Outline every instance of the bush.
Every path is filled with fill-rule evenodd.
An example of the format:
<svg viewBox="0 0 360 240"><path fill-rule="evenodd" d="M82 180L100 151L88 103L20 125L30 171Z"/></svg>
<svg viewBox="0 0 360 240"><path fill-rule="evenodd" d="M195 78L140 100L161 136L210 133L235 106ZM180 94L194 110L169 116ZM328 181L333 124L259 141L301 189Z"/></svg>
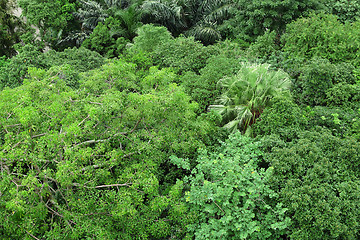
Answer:
<svg viewBox="0 0 360 240"><path fill-rule="evenodd" d="M274 173L271 177L270 184L272 189L276 189L280 196L279 202L288 209L287 216L291 216L292 222L287 236L292 239L357 239L360 235L360 198L359 177L360 177L358 156L360 152L360 146L356 140L350 138L344 139L333 136L328 130L316 128L317 131L299 133L299 138L287 143L279 144L277 140L265 136L262 140L266 146L277 145L270 148L265 155L265 159L274 169Z"/></svg>
<svg viewBox="0 0 360 240"><path fill-rule="evenodd" d="M325 107L317 106L312 109L312 115L309 119L309 124L308 129L312 129L312 130L316 129L316 126L326 127L332 134L339 137L343 137L350 134L348 132L350 131L354 122L360 117L358 111L353 109L349 107L341 107L343 108L335 107Z"/></svg>
<svg viewBox="0 0 360 240"><path fill-rule="evenodd" d="M269 188L268 181L272 174L272 168L265 170L259 168L259 157L263 154L259 150L259 142L254 142L249 138L243 136L238 132L230 136L229 138L218 150L211 152L202 149L197 159L198 165L193 169L190 179L190 190L185 193L186 201L190 204L190 208L198 213L198 222L188 227L195 235L195 239L279 239L290 223L290 219L284 216L287 210L277 200L277 194ZM186 169L191 169L187 160L172 157L172 162Z"/></svg>
<svg viewBox="0 0 360 240"><path fill-rule="evenodd" d="M193 37L185 37L181 36L176 38L169 41L163 42L156 48L153 54L156 63L163 67L171 67L175 69L179 74L183 73L187 71L192 71L198 73L206 64L207 59L212 56L218 53L216 49L210 46L206 47L201 43L197 41L195 41Z"/></svg>
<svg viewBox="0 0 360 240"><path fill-rule="evenodd" d="M269 135L276 134L280 135L282 139L288 141L296 137L299 130L303 129L307 123L306 117L301 109L295 104L291 98L277 97L271 100L270 107L266 108L261 115L259 120L253 125L253 134L256 136Z"/></svg>
<svg viewBox="0 0 360 240"><path fill-rule="evenodd" d="M0 204L0 235L10 239L26 239L30 233L40 239L183 239L187 224L193 221L194 215L189 212L185 203L181 201L183 188L183 182L175 180L183 175L170 171L169 155L175 154L181 157L193 157L197 149L206 145L201 140L217 131L210 118L198 118L195 112L197 105L184 93L182 88L171 82L176 75L168 69L151 68L147 76L140 79L135 74L136 66L123 60L114 60L103 67L81 74L80 88L72 89L66 85L69 68L65 65L47 70L31 68L23 85L13 89L7 88L0 92L0 157L1 161L0 184L1 197Z"/></svg>
<svg viewBox="0 0 360 240"><path fill-rule="evenodd" d="M327 59L332 63L349 62L358 67L360 63L359 53L360 55L360 20L351 24L349 23L342 24L335 15L328 15L322 14L314 15L314 14L307 18L301 18L287 25L286 32L282 38L284 45L283 49L291 58L295 58L299 57L305 59L310 59L314 57L319 57Z"/></svg>
<svg viewBox="0 0 360 240"><path fill-rule="evenodd" d="M355 104L359 102L360 98L360 85L358 84L351 85L351 84L344 83L341 83L337 84L333 87L327 90L326 93L327 98L326 100L328 105L335 106L350 106Z"/></svg>
<svg viewBox="0 0 360 240"><path fill-rule="evenodd" d="M43 61L47 63L47 66L59 66L65 64L71 65L75 69L79 72L83 72L100 67L105 63L105 58L98 53L87 49L82 47L78 48L74 47L75 48L68 48L61 52L59 52L52 50L44 53L43 57Z"/></svg>
<svg viewBox="0 0 360 240"><path fill-rule="evenodd" d="M48 66L46 62L41 58L42 53L40 52L38 48L32 45L26 45L19 50L19 54L13 57L3 64L0 68L0 90L6 87L16 87L21 85L27 73L29 67L36 67L40 68Z"/></svg>
<svg viewBox="0 0 360 240"><path fill-rule="evenodd" d="M224 55L217 55L208 59L206 66L200 70L200 75L193 72L186 72L180 79L185 90L195 101L199 103L200 111L204 112L207 111L208 106L214 102L216 98L220 95L221 91L217 87L217 83L224 77L232 75L238 72L241 67L240 60L235 58L228 57Z"/></svg>
<svg viewBox="0 0 360 240"><path fill-rule="evenodd" d="M280 49L279 42L279 37L275 31L266 31L263 36L262 34L261 36L257 37L256 41L252 44L250 46L247 50L247 54L248 54L250 58L259 58L264 60L268 60L273 56L277 54Z"/></svg>
<svg viewBox="0 0 360 240"><path fill-rule="evenodd" d="M169 31L164 27L158 27L151 24L146 24L139 28L138 28L137 32L138 36L133 39L133 43L129 49L127 50L131 53L135 52L153 52L162 42L166 42L171 41L172 37Z"/></svg>
<svg viewBox="0 0 360 240"><path fill-rule="evenodd" d="M328 0L326 1L326 5L327 7L329 12L337 16L339 20L343 23L348 22L353 22L359 19L360 17L360 5L359 1L355 0Z"/></svg>
<svg viewBox="0 0 360 240"><path fill-rule="evenodd" d="M97 53L84 48L78 48L66 49L62 52L57 52L53 50L43 53L36 47L31 45L26 45L19 50L19 54L8 60L0 69L0 89L7 87L13 88L21 85L28 72L28 68L34 67L37 68L48 69L52 67L59 67L63 65L70 65L74 74L75 74L99 67L104 64L104 58ZM75 86L75 83L68 84ZM68 67L63 67L68 69Z"/></svg>
<svg viewBox="0 0 360 240"><path fill-rule="evenodd" d="M300 103L308 105L326 105L326 91L333 86L333 81L335 77L334 65L325 59L312 59L310 62L301 68L301 74L298 79L294 80L293 90L296 100Z"/></svg>
<svg viewBox="0 0 360 240"><path fill-rule="evenodd" d="M126 45L130 41L121 36L124 30L118 26L122 23L114 18L110 17L106 19L104 24L100 22L98 24L94 30L86 40L82 44L82 46L98 53L109 58L114 57L121 55L124 50Z"/></svg>

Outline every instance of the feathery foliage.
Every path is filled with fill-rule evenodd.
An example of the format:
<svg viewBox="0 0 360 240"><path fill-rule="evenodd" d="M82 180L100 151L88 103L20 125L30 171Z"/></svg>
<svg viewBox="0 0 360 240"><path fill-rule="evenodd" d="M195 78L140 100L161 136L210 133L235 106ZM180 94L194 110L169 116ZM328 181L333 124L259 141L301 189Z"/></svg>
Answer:
<svg viewBox="0 0 360 240"><path fill-rule="evenodd" d="M283 94L289 94L290 82L289 77L286 73L280 70L276 71L269 70L270 65L266 64L257 65L243 64L243 65L239 72L234 76L227 77L220 80L218 84L221 88L223 93L221 95L216 101L216 105L210 105L208 109L214 110L223 116L224 127L234 131L238 129L245 132L248 127L253 124L263 111L265 107L267 107L271 98Z"/></svg>

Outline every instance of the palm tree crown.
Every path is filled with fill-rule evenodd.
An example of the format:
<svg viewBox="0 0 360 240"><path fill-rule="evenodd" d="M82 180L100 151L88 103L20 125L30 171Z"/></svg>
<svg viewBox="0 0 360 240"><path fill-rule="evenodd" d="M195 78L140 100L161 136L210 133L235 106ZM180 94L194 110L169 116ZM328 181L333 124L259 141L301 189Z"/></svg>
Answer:
<svg viewBox="0 0 360 240"><path fill-rule="evenodd" d="M222 23L229 15L229 12L232 7L232 1L228 0L145 0L143 3L141 8L144 13L145 22L160 24L168 28L168 30L176 36L182 33L193 36L198 40L200 40L204 43L209 44L221 39L221 35L217 29L217 25Z"/></svg>
<svg viewBox="0 0 360 240"><path fill-rule="evenodd" d="M243 65L239 72L234 76L221 79L218 84L223 93L216 101L216 105L210 105L208 110L213 110L219 113L223 116L223 121L224 127L234 131L238 129L244 132L253 124L263 111L269 104L269 100L274 97L282 94L289 95L289 90L291 83L288 74L281 70L275 71L269 70L270 65L266 64L257 65L243 64Z"/></svg>

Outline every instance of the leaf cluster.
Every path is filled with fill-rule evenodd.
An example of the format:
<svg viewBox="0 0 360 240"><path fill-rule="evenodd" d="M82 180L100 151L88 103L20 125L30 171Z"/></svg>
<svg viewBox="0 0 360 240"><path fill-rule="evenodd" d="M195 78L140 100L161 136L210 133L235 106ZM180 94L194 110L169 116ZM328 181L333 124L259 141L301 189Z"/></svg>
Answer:
<svg viewBox="0 0 360 240"><path fill-rule="evenodd" d="M290 223L290 218L284 216L287 209L277 202L277 195L269 186L268 181L272 174L272 167L266 170L258 168L261 154L259 142L255 142L251 139L243 136L238 132L229 137L217 150L209 152L205 150L201 150L197 160L197 164L189 178L190 183L190 187L189 191L185 193L186 200L195 211L199 214L198 221L190 226L190 230L194 232L196 239L277 239L283 234ZM179 164L176 157L171 160ZM183 163L182 167L187 167Z"/></svg>
<svg viewBox="0 0 360 240"><path fill-rule="evenodd" d="M273 189L277 189L280 197L279 201L288 209L287 214L292 218L292 223L289 229L289 236L293 239L303 239L316 237L316 239L326 239L343 238L354 239L359 236L359 202L359 176L357 156L360 150L358 142L351 138L342 139L334 136L327 130L318 128L317 131L307 131L299 133L299 138L286 143L276 138L264 137L265 145L272 146L265 155L265 159L274 169L274 173L271 177L270 184Z"/></svg>

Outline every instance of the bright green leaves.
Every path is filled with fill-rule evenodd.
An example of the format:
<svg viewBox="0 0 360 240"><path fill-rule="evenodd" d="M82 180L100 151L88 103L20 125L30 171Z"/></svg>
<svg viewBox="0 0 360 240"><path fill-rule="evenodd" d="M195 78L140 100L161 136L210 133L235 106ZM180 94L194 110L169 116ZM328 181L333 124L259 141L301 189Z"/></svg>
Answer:
<svg viewBox="0 0 360 240"><path fill-rule="evenodd" d="M262 154L259 149L259 143L243 136L239 132L230 136L218 151L210 152L202 150L197 160L198 164L193 170L190 179L190 190L186 195L186 201L189 202L192 209L198 212L199 216L199 223L195 224L190 227L194 232L197 239L256 239L277 238L282 234L289 224L289 218L285 217L286 209L280 204L276 204L277 193L270 189L268 181L272 174L272 167L265 171L258 167L259 161L259 157ZM184 164L176 160L180 164Z"/></svg>
<svg viewBox="0 0 360 240"><path fill-rule="evenodd" d="M133 91L138 90L138 88L135 76L135 65L126 62L122 60L115 60L107 64L103 65L101 69L97 69L87 73L85 73L83 84L82 86L89 92L95 94L101 94L105 91L110 91L111 89L121 91L128 90Z"/></svg>
<svg viewBox="0 0 360 240"><path fill-rule="evenodd" d="M163 42L167 42L168 41L172 38L170 32L169 33L165 27L156 27L152 25L148 24L138 28L137 32L138 36L134 38L134 44L131 48L130 51L139 52L150 52L154 50L157 46Z"/></svg>
<svg viewBox="0 0 360 240"><path fill-rule="evenodd" d="M0 181L1 192L6 198L6 202L0 201L0 206L5 206L0 213L7 225L6 234L13 234L13 240L31 232L37 237L57 238L64 235L71 239L87 238L110 239L127 239L138 238L161 239L167 237L182 238L185 234L186 225L194 219L194 214L187 215L188 207L181 201L183 185L180 181L175 184L177 178L183 177L180 171L168 172L175 167L168 162L170 154L174 153L181 157L188 157L193 155L199 147L204 145L201 139L206 137L208 133L216 129L211 120L204 117L198 118L195 112L198 106L175 82L175 74L168 69L150 68L144 77L139 77L136 71L136 66L123 60L114 60L97 69L77 75L72 75L71 65L65 65L44 70L33 68L29 69L29 76L21 87L0 91L1 149L1 174L5 177ZM75 76L79 77L78 88L69 88L67 76ZM14 232L7 227L14 224L19 225L19 230ZM40 221L47 222L42 228L38 228Z"/></svg>
<svg viewBox="0 0 360 240"><path fill-rule="evenodd" d="M307 18L301 18L288 25L286 31L282 38L285 44L283 50L288 53L291 57L296 58L296 57L305 58L320 57L328 59L331 63L350 62L355 66L359 66L359 26L359 22L342 24L340 21L338 21L336 16L332 15L319 14L317 15L312 15Z"/></svg>

